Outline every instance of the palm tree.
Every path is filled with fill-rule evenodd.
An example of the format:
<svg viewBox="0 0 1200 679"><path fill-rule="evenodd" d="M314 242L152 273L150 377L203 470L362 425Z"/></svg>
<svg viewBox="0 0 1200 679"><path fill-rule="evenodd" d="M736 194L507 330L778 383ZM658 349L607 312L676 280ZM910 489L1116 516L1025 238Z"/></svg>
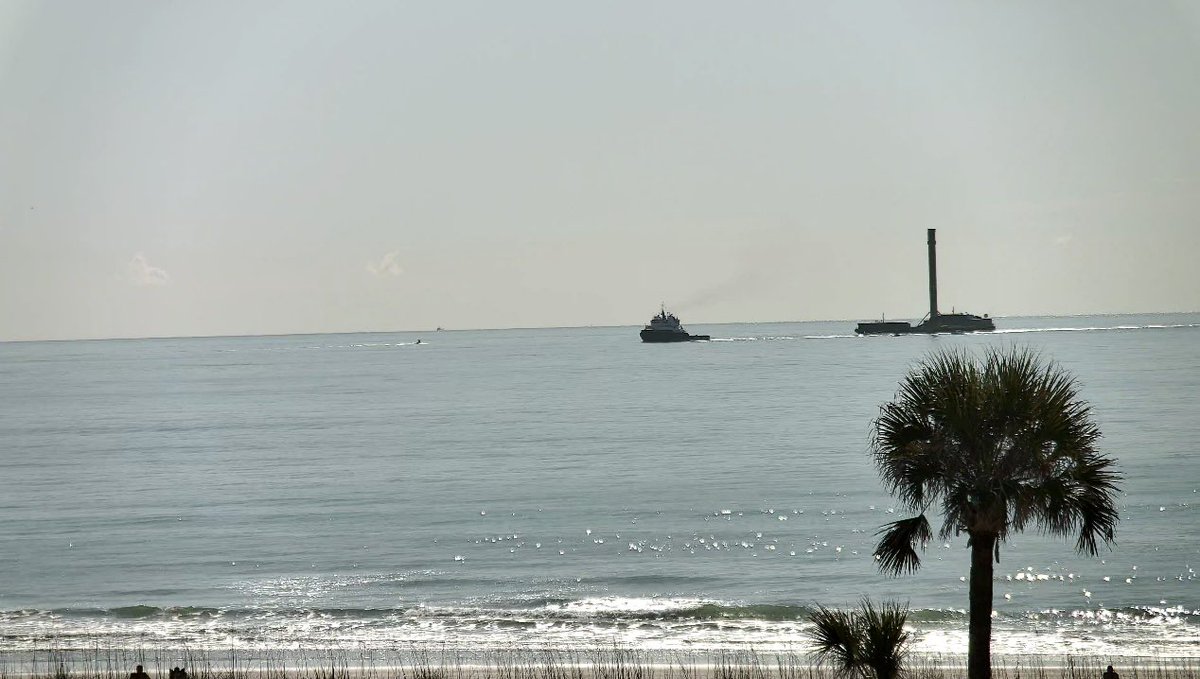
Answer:
<svg viewBox="0 0 1200 679"><path fill-rule="evenodd" d="M990 679L990 649L993 590L993 557L998 563L1000 546L1010 534L1031 525L1050 535L1076 536L1076 550L1095 557L1100 541L1110 546L1118 516L1115 500L1120 479L1112 460L1095 450L1100 434L1087 403L1078 398L1076 381L1068 372L1027 349L989 350L980 362L964 351L938 352L917 365L903 380L894 401L883 405L874 425L871 445L875 463L889 490L916 516L884 525L875 555L882 571L896 575L917 570L921 562L915 548L924 548L933 535L925 513L937 505L945 519L939 534L943 539L966 532L970 551L968 678Z"/></svg>
<svg viewBox="0 0 1200 679"><path fill-rule="evenodd" d="M901 673L907 647L908 633L903 629L909 609L894 602L885 602L878 606L864 596L857 611L836 610L821 606L809 616L815 627L808 632L817 646L816 654L819 664L831 663L837 676L859 676L865 679L896 679Z"/></svg>

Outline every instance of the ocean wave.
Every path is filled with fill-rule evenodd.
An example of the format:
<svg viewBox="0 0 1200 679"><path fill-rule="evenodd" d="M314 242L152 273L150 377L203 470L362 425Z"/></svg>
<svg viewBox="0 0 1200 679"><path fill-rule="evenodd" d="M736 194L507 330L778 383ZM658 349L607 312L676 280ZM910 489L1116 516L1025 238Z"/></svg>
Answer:
<svg viewBox="0 0 1200 679"><path fill-rule="evenodd" d="M691 598L641 598L604 597L600 598L588 598L544 606L540 611L553 618L563 618L608 620L653 621L699 620L703 621L736 620L782 621L806 619L812 608L803 606L766 604L749 605L735 604Z"/></svg>
<svg viewBox="0 0 1200 679"><path fill-rule="evenodd" d="M564 649L616 644L642 650L753 648L757 650L804 649L812 606L802 604L730 602L687 597L627 597L609 596L511 602L505 605L471 603L382 607L230 607L130 605L112 608L27 609L0 611L0 652L41 648L141 648L149 642L165 647L216 650L234 648L388 648L403 643L427 643L466 649ZM1200 611L1182 607L1133 606L1110 609L1045 609L997 614L994 620L994 645L998 652L1056 655L1066 652L1113 653L1200 657ZM967 613L961 609L913 609L908 621L917 652L955 653L966 647Z"/></svg>
<svg viewBox="0 0 1200 679"><path fill-rule="evenodd" d="M630 597L608 596L579 598L547 597L489 605L434 605L418 604L390 607L232 607L135 605L109 608L16 609L0 612L0 620L10 622L33 619L75 620L96 619L127 620L185 620L215 618L257 620L265 618L314 618L359 620L366 621L399 618L439 618L456 617L510 619L518 617L526 618L596 620L736 620L783 621L806 620L815 606L797 604L737 603L691 597ZM1042 609L1019 612L997 612L998 619L1033 620L1095 619L1100 620L1174 620L1200 624L1200 608L1141 605L1109 608L1069 609ZM914 622L929 623L966 621L968 613L965 609L910 609L909 619Z"/></svg>
<svg viewBox="0 0 1200 679"><path fill-rule="evenodd" d="M301 620L346 621L365 624L426 620L460 620L475 623L525 621L598 623L657 621L717 621L806 622L815 606L792 604L752 604L690 598L615 597L543 598L505 605L416 605L389 607L229 607L132 605L107 609L99 608L19 609L0 612L0 622L11 624L33 621L55 622L67 628L75 621L109 621L114 623L146 621L205 622L220 618L226 623ZM1081 621L1146 623L1159 621L1200 626L1200 609L1146 605L1108 608L1078 609L1044 609L1019 612L996 612L997 621ZM910 609L910 623L932 625L965 623L969 614L965 609Z"/></svg>

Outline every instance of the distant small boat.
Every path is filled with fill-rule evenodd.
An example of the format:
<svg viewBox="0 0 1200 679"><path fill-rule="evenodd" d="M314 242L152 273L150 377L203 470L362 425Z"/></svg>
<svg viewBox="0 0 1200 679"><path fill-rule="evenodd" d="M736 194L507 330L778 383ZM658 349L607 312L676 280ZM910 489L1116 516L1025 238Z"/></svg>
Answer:
<svg viewBox="0 0 1200 679"><path fill-rule="evenodd" d="M661 308L660 313L652 318L650 322L640 331L640 337L643 342L650 343L680 342L689 341L710 341L710 335L691 335L684 330L678 318L673 314L666 312L665 308Z"/></svg>

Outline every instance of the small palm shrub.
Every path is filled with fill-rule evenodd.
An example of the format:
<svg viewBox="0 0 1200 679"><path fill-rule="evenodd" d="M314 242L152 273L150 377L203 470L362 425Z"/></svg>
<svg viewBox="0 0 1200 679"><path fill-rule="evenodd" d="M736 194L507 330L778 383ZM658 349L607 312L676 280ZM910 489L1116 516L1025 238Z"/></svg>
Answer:
<svg viewBox="0 0 1200 679"><path fill-rule="evenodd" d="M809 633L815 645L818 664L828 667L840 676L867 679L896 679L902 675L909 637L904 628L909 611L907 605L889 601L877 604L865 597L860 602L857 610L839 610L821 606L809 616L814 626Z"/></svg>

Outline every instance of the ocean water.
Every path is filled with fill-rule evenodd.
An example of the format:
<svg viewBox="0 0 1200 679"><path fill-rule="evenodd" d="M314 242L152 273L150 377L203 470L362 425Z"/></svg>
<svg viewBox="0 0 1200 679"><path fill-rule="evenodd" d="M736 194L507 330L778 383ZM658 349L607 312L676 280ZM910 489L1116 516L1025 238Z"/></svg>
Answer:
<svg viewBox="0 0 1200 679"><path fill-rule="evenodd" d="M1200 315L997 319L997 334L857 338L846 322L693 326L714 342L643 346L633 327L23 343L0 343L0 652L45 648L382 648L425 643L459 649L565 649L614 644L649 652L752 647L759 650L804 650L805 613L817 604L848 605L865 594L909 602L918 652L965 652L968 554L963 537L931 545L919 574L897 578L880 575L871 556L879 526L902 515L877 478L867 451L871 420L910 366L934 348L1032 346L1075 373L1125 477L1116 547L1097 558L1077 557L1068 541L1027 532L1004 545L997 569L994 646L999 653L1200 656L1200 443Z"/></svg>

